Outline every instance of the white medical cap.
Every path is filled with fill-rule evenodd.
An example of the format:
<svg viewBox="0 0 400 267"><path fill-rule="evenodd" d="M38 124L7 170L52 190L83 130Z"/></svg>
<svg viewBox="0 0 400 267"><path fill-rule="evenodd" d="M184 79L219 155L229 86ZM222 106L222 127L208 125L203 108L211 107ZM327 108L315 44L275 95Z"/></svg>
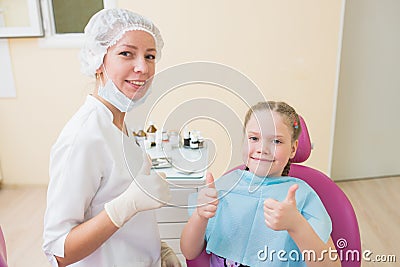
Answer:
<svg viewBox="0 0 400 267"><path fill-rule="evenodd" d="M136 30L144 31L150 34L154 39L157 52L156 57L157 61L161 56L161 50L164 44L160 33L157 27L148 19L138 14L128 10L115 8L116 9L103 9L92 16L84 30L84 44L80 52L81 72L86 75L93 77L95 75L96 71L101 65L108 48L115 44L127 31Z"/></svg>

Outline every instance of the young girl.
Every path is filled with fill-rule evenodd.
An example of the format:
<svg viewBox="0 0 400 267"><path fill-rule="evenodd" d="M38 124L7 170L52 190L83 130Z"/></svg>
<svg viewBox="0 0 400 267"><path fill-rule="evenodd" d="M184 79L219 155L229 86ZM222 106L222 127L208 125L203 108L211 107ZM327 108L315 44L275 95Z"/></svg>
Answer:
<svg viewBox="0 0 400 267"><path fill-rule="evenodd" d="M210 260L210 266L341 266L340 262L335 255L335 247L330 237L331 229L331 220L317 194L302 180L287 176L290 168L290 161L296 153L299 135L301 130L298 116L293 108L284 102L259 102L247 112L244 124L243 159L246 166L246 170L235 170L221 177L215 183L212 174L207 175L207 188L202 189L197 196L197 205L182 233L181 240L181 249L186 259L194 259L206 248L207 252L212 254Z"/></svg>

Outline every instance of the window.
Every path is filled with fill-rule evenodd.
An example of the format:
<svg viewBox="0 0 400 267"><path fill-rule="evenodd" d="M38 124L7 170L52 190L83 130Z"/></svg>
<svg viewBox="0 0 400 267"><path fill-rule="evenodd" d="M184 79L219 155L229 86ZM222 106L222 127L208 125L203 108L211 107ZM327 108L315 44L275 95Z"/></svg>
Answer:
<svg viewBox="0 0 400 267"><path fill-rule="evenodd" d="M43 31L40 11L40 7L39 0L25 0L21 1L9 0L0 0L0 38L27 37L38 37L43 36Z"/></svg>
<svg viewBox="0 0 400 267"><path fill-rule="evenodd" d="M84 28L91 16L103 8L111 8L116 6L115 0L67 0L69 1L61 0L42 0L43 19L45 31L45 39L40 40L40 44L45 47L60 47L64 48L73 47L80 47L82 44Z"/></svg>

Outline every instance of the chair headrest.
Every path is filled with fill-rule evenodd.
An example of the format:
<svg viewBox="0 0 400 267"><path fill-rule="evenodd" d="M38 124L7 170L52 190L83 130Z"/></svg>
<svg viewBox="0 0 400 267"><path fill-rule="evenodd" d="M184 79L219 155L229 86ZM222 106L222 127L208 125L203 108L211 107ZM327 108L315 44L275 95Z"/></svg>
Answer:
<svg viewBox="0 0 400 267"><path fill-rule="evenodd" d="M299 116L301 131L298 141L298 147L295 155L293 159L292 160L293 163L300 163L305 161L309 158L311 151L311 142L310 138L306 124L304 120L301 116Z"/></svg>

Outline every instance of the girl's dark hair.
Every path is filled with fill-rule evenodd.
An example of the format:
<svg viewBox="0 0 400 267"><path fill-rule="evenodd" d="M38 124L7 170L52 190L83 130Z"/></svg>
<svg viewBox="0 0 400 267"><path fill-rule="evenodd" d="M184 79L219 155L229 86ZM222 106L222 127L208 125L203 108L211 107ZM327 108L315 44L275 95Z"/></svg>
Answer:
<svg viewBox="0 0 400 267"><path fill-rule="evenodd" d="M291 140L292 138L292 143L296 141L299 137L301 132L301 127L299 117L294 108L284 102L269 101L267 102L260 102L252 106L248 111L245 116L244 125L244 131L250 118L253 113L257 111L273 111L281 114L284 121L287 126L288 126L292 133ZM291 162L289 158L289 160L285 167L283 171L282 176L287 176L290 170L290 166Z"/></svg>

